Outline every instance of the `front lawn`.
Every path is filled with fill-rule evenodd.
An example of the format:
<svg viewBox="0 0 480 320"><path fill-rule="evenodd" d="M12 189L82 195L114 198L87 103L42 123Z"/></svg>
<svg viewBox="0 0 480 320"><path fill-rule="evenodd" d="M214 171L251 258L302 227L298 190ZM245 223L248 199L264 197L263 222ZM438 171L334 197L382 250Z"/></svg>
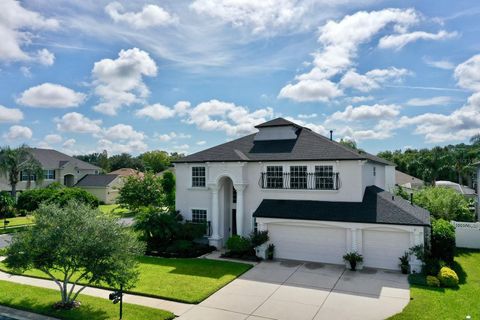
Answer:
<svg viewBox="0 0 480 320"><path fill-rule="evenodd" d="M247 264L224 261L194 258L190 259L175 259L151 257L139 257L139 263L140 278L135 288L129 291L133 293L189 303L199 303L218 290L251 268L251 265ZM24 275L44 278L48 278L41 272L37 270L29 270ZM6 270L5 264L0 264L0 269Z"/></svg>
<svg viewBox="0 0 480 320"><path fill-rule="evenodd" d="M413 319L465 319L468 314L473 319L480 319L480 310L478 300L480 296L480 250L475 250L459 249L455 259L456 263L455 270L459 276L460 282L459 288L455 289L441 288L435 288L416 285L411 285L411 300L403 312L389 318L394 320Z"/></svg>
<svg viewBox="0 0 480 320"><path fill-rule="evenodd" d="M128 217L132 217L134 215L132 212L125 208L121 208L119 205L115 204L110 204L108 205L101 205L100 204L99 209L102 213L109 214L113 215L120 218Z"/></svg>
<svg viewBox="0 0 480 320"><path fill-rule="evenodd" d="M7 218L7 221L9 221L9 223L7 226L7 227L11 227L25 225L29 225L34 224L34 217L32 216L27 216L23 217L19 216L21 217ZM0 227L2 227L3 229L4 219L1 219L0 222Z"/></svg>
<svg viewBox="0 0 480 320"><path fill-rule="evenodd" d="M114 304L108 300L84 295L80 295L78 299L82 305L77 309L65 311L58 311L52 308L53 304L60 300L60 294L58 290L47 289L25 285L18 284L5 281L0 281L0 305L28 311L54 317L60 319L83 320L81 319L97 320L118 319L119 311L119 306ZM130 304L124 304L124 310L123 319L138 320L166 320L173 319L174 315L167 311Z"/></svg>

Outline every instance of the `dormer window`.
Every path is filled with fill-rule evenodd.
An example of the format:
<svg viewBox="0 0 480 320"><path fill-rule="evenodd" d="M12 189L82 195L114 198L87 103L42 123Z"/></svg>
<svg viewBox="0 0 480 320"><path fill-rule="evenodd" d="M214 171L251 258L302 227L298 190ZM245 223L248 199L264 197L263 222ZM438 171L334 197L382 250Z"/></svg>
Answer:
<svg viewBox="0 0 480 320"><path fill-rule="evenodd" d="M205 167L200 167L196 166L198 167L192 167L192 187L205 187L206 185L206 174Z"/></svg>

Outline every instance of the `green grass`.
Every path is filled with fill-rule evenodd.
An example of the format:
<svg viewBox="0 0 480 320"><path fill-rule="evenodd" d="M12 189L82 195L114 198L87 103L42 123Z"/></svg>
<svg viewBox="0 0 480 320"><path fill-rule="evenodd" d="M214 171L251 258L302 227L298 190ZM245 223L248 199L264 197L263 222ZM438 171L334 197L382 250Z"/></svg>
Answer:
<svg viewBox="0 0 480 320"><path fill-rule="evenodd" d="M53 304L60 300L60 294L58 290L47 289L25 285L18 284L5 281L0 281L0 305L28 311L61 319L67 319L76 320L84 319L95 320L118 319L119 307L108 300L84 295L80 295L78 299L81 303L80 307L73 310L63 311L58 311L52 308ZM162 320L173 319L174 315L167 311L130 304L124 304L124 315L123 319L128 320Z"/></svg>
<svg viewBox="0 0 480 320"><path fill-rule="evenodd" d="M412 284L411 289L411 300L403 312L389 318L393 320L422 319L465 319L468 314L473 319L480 319L480 310L478 302L480 295L480 251L462 249L459 250L455 259L455 268L460 280L460 284L458 288L453 289L428 287L416 284ZM419 283L418 278L414 277L411 282Z"/></svg>
<svg viewBox="0 0 480 320"><path fill-rule="evenodd" d="M24 217L19 217L11 218L7 218L7 221L11 222L7 225L7 227L11 227L25 225L29 225L34 224L34 217L32 216L26 216ZM3 227L3 223L4 219L1 219L0 222L0 227L4 228Z"/></svg>
<svg viewBox="0 0 480 320"><path fill-rule="evenodd" d="M125 208L121 208L118 204L111 204L109 205L101 205L100 204L99 209L102 213L114 215L114 216L122 218L125 217L132 217L134 214L132 212Z"/></svg>
<svg viewBox="0 0 480 320"><path fill-rule="evenodd" d="M137 294L162 298L170 300L191 303L199 303L218 290L251 268L252 265L225 261L192 258L194 259L172 259L152 257L139 257L139 264L140 278L135 287L128 292ZM25 272L24 275L42 278L48 278L45 274L38 270L33 269ZM9 272L4 264L0 263L0 269Z"/></svg>

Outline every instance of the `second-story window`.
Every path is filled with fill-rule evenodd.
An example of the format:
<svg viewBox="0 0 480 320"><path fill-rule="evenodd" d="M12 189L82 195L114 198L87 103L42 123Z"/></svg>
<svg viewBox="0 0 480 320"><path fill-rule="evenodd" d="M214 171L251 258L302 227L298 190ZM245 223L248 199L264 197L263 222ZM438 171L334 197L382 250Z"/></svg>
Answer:
<svg viewBox="0 0 480 320"><path fill-rule="evenodd" d="M333 166L315 166L315 188L318 189L322 189L327 190L334 189L334 183Z"/></svg>
<svg viewBox="0 0 480 320"><path fill-rule="evenodd" d="M44 170L44 179L47 180L54 180L55 178L55 170Z"/></svg>
<svg viewBox="0 0 480 320"><path fill-rule="evenodd" d="M192 187L205 187L206 185L206 180L205 167L192 167Z"/></svg>
<svg viewBox="0 0 480 320"><path fill-rule="evenodd" d="M281 166L267 166L266 177L266 187L269 188L275 189L279 189L283 188L283 167Z"/></svg>
<svg viewBox="0 0 480 320"><path fill-rule="evenodd" d="M290 166L290 188L295 189L307 189L307 166Z"/></svg>

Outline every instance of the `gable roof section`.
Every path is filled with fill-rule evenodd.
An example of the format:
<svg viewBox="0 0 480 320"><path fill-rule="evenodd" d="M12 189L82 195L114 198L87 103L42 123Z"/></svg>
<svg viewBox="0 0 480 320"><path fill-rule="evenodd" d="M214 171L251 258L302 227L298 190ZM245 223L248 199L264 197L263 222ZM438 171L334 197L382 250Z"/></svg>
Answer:
<svg viewBox="0 0 480 320"><path fill-rule="evenodd" d="M44 169L58 169L64 166L68 163L72 163L74 167L79 169L90 170L101 170L101 168L67 155L58 151L51 149L31 148L30 150L36 160L37 159L39 161Z"/></svg>
<svg viewBox="0 0 480 320"><path fill-rule="evenodd" d="M299 128L302 127L290 121L280 117L278 118L277 118L255 126L255 128L275 127L282 126L294 126Z"/></svg>
<svg viewBox="0 0 480 320"><path fill-rule="evenodd" d="M329 221L363 223L410 225L426 226L430 225L430 215L428 211L410 203L402 198L385 191L375 186L370 186L366 188L362 202L340 202L297 200L278 200L264 199L254 213L254 217Z"/></svg>
<svg viewBox="0 0 480 320"><path fill-rule="evenodd" d="M92 174L87 174L81 179L77 182L76 186L79 187L106 187L114 180L119 176L115 174L98 175Z"/></svg>
<svg viewBox="0 0 480 320"><path fill-rule="evenodd" d="M261 128L265 126L287 126L294 125L299 128L297 139L293 140L254 141L256 133L198 152L174 161L178 163L199 162L222 162L245 161L282 161L333 160L368 160L387 165L395 165L390 162L370 154L352 149L319 134L318 134L307 128L296 125L291 122L281 118L277 118L256 127Z"/></svg>

